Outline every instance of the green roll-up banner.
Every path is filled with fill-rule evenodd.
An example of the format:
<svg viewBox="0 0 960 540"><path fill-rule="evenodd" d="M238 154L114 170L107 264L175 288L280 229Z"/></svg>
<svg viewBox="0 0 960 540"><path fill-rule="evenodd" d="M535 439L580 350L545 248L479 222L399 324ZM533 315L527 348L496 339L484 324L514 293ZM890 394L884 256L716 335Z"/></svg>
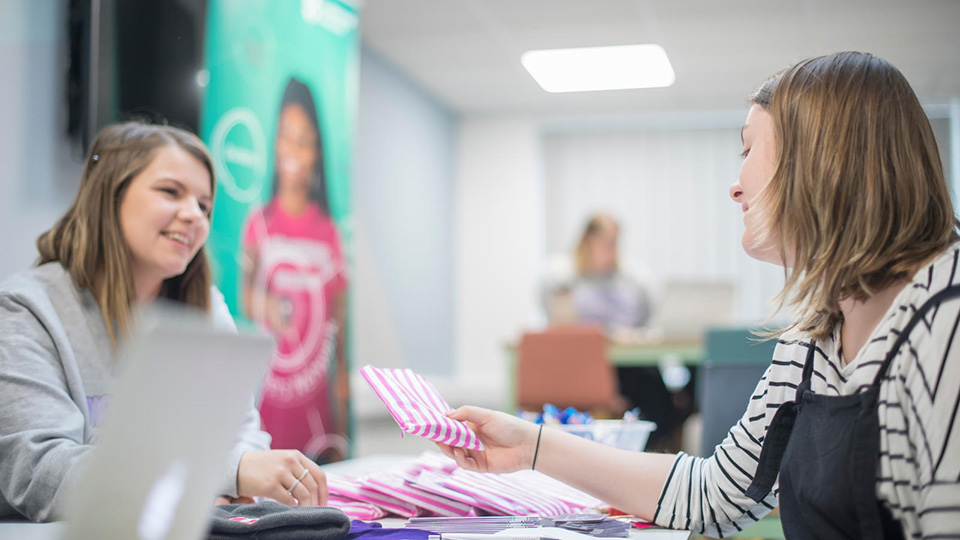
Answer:
<svg viewBox="0 0 960 540"><path fill-rule="evenodd" d="M209 243L216 282L238 324L256 324L274 335L278 344L261 388L258 404L265 430L273 435L273 448L296 448L321 462L349 456L347 390L347 327L348 261L350 257L350 193L359 61L358 10L351 2L332 0L209 0L205 54L208 79L201 121L201 135L210 147L219 180Z"/></svg>

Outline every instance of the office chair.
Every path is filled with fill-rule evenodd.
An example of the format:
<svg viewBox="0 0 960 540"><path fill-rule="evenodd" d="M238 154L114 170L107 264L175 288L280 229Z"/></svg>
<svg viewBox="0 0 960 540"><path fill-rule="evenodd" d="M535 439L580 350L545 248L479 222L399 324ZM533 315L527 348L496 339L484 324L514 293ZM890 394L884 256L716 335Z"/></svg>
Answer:
<svg viewBox="0 0 960 540"><path fill-rule="evenodd" d="M707 330L705 338L705 359L701 371L700 407L702 423L701 455L710 456L726 436L729 430L742 416L752 393L766 369L770 365L777 339L758 341L749 328L714 328ZM784 539L778 512L774 511L757 523L736 534L732 538Z"/></svg>
<svg viewBox="0 0 960 540"><path fill-rule="evenodd" d="M626 407L626 402L619 394L616 373L606 356L607 341L602 328L585 326L560 326L541 332L528 332L523 335L518 350L517 377L517 403L521 409L540 410L545 403L551 403L561 408L572 406L579 410L594 412L594 416L611 417L622 415Z"/></svg>
<svg viewBox="0 0 960 540"><path fill-rule="evenodd" d="M700 407L702 423L701 455L709 456L743 414L752 393L772 359L776 340L758 341L748 328L715 328L707 330L705 338L705 358L701 371Z"/></svg>

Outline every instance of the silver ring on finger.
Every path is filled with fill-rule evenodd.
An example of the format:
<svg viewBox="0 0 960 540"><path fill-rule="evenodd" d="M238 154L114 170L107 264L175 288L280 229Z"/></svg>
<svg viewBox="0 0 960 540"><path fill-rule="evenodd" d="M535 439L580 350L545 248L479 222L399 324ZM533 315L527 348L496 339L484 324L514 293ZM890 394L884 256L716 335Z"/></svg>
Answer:
<svg viewBox="0 0 960 540"><path fill-rule="evenodd" d="M304 468L304 471L287 490L288 493L292 494L293 490L297 487L306 476L309 470L305 469Z"/></svg>

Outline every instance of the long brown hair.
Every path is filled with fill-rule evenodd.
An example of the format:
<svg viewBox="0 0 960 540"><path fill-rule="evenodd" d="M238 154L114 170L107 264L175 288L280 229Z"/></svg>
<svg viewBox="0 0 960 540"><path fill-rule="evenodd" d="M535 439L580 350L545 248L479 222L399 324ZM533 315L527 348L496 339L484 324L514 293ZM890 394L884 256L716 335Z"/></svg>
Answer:
<svg viewBox="0 0 960 540"><path fill-rule="evenodd" d="M954 212L931 125L906 78L891 63L866 53L846 52L805 60L767 79L750 99L773 118L777 148L775 172L758 199L760 243L773 241L780 246L782 260L792 263L785 270L786 282L776 301L796 307L799 317L794 326L819 339L828 336L842 317L839 304L843 298L865 299L894 282L908 278L925 262L956 240Z"/></svg>
<svg viewBox="0 0 960 540"><path fill-rule="evenodd" d="M112 341L116 345L119 337L129 332L133 304L136 297L130 267L130 255L120 227L119 208L129 183L152 162L157 151L166 146L176 146L196 157L210 173L212 195L215 189L215 175L211 157L204 145L195 135L175 127L128 122L104 127L90 146L76 198L63 217L48 231L38 237L39 264L57 261L65 267L78 287L91 290L100 308ZM211 271L203 246L182 274L165 280L160 289L160 297L180 302L209 312L210 304Z"/></svg>
<svg viewBox="0 0 960 540"><path fill-rule="evenodd" d="M619 233L619 224L614 218L607 214L599 213L591 216L584 228L574 254L574 259L578 275L585 275L590 269L588 250L588 242L594 237L598 235L606 229L611 228ZM619 270L619 260L614 261L614 270Z"/></svg>

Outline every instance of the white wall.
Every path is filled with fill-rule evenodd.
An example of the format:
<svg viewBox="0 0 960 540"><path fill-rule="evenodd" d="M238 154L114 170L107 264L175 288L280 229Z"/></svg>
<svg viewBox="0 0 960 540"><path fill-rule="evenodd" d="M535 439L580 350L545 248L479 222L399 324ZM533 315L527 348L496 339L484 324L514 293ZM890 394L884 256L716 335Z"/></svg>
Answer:
<svg viewBox="0 0 960 540"><path fill-rule="evenodd" d="M438 381L441 386L456 375L454 343L457 295L455 284L455 214L457 127L454 115L366 47L362 51L357 141L353 187L354 260L353 271L353 359L354 369L370 363L379 367L406 367ZM386 415L386 410L361 377L354 376L351 382L355 413L361 418Z"/></svg>
<svg viewBox="0 0 960 540"><path fill-rule="evenodd" d="M518 338L523 328L531 323L537 310L536 294L543 257L543 199L539 129L535 120L522 118L474 118L461 120L457 156L457 290L459 294L456 327L458 378L467 394L459 394L457 399L496 407L503 403L506 385L505 344Z"/></svg>
<svg viewBox="0 0 960 540"><path fill-rule="evenodd" d="M686 129L613 129L601 132L566 132L547 135L544 140L547 212L546 223L548 253L571 253L589 216L600 210L612 214L621 224L620 250L622 260L640 263L662 282L667 280L722 281L734 283L738 293L732 316L737 323L760 322L773 312L767 301L778 293L783 284L783 268L756 261L747 256L741 246L743 226L741 207L731 201L727 192L739 173L741 146L739 130L742 119L737 119L736 123L724 128Z"/></svg>
<svg viewBox="0 0 960 540"><path fill-rule="evenodd" d="M66 19L62 2L55 0L3 0L0 4L0 120L0 202L0 278L28 268L36 259L35 239L65 211L77 188L82 167L80 158L72 155L71 148L65 137L64 42Z"/></svg>
<svg viewBox="0 0 960 540"><path fill-rule="evenodd" d="M454 373L453 323L456 298L454 287L454 218L456 117L365 47L361 56L361 74L358 113L359 120L353 193L355 236L355 365L373 364L383 367L409 367L424 374L447 375Z"/></svg>
<svg viewBox="0 0 960 540"><path fill-rule="evenodd" d="M361 81L360 124L355 191L356 241L355 287L356 293L356 365L370 362L382 366L411 367L424 373L453 406L469 403L493 407L503 406L508 385L505 346L535 322L538 311L536 294L544 258L541 134L537 120L524 118L459 118L448 140L454 144L454 176L444 189L438 177L425 183L434 189L433 193L413 196L425 182L419 176L434 169L423 160L443 160L444 143L427 133L440 134L432 108L418 98L411 101L411 86L366 51ZM452 268L454 279L449 295L436 282L417 305L390 305L394 277L419 282L437 268ZM449 369L431 371L405 347L404 341L434 340L442 343L451 337L454 343ZM359 376L351 382L357 416L367 422L385 410ZM405 234L412 224L425 219L449 233L453 247L450 267L436 231ZM424 317L422 306L434 301L443 302L453 310L447 323ZM391 127L395 118L402 118L401 128ZM418 141L411 149L404 137ZM413 215L410 211L434 215L429 217Z"/></svg>

